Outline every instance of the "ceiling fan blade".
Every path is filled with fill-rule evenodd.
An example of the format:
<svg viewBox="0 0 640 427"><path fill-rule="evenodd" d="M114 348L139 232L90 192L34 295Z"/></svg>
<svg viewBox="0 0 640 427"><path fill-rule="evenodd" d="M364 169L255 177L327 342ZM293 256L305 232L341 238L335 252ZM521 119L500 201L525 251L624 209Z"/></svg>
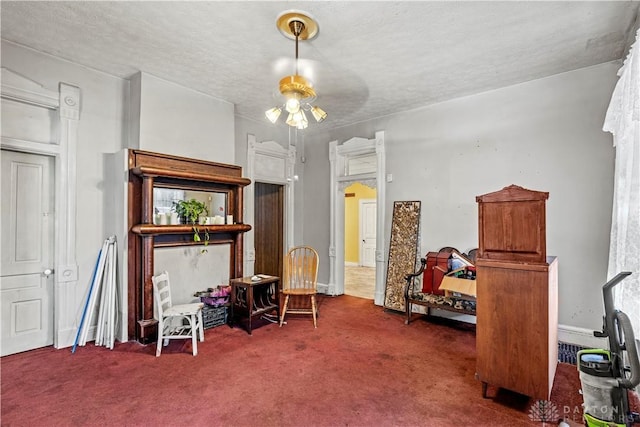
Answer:
<svg viewBox="0 0 640 427"><path fill-rule="evenodd" d="M313 104L321 107L328 104L348 105L349 114L359 110L369 97L369 90L366 83L357 72L349 69L341 64L333 62L330 58L325 57L314 44L310 43L307 53L320 59L298 58L298 74L308 79L312 84L317 96ZM282 78L295 73L296 63L295 57L288 57L284 56L272 61L271 66L273 81L271 88L272 97L278 103L284 102L285 98L280 94L278 83Z"/></svg>
<svg viewBox="0 0 640 427"><path fill-rule="evenodd" d="M279 79L289 75L295 74L296 68L296 62L295 58L285 57L281 57L272 62L271 71L274 78ZM308 79L314 82L314 77L317 77L318 70L322 68L322 64L319 62L311 59L301 58L298 61L298 74L303 76Z"/></svg>

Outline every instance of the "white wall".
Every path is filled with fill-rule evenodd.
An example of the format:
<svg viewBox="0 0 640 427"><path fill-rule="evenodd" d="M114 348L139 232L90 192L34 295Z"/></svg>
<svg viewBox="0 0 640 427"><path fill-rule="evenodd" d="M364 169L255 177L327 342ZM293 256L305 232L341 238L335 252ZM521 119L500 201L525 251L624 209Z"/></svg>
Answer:
<svg viewBox="0 0 640 427"><path fill-rule="evenodd" d="M126 244L126 225L121 211L125 205L126 182L124 148L134 148L233 164L235 159L234 140L234 105L144 73L137 79L122 79L49 55L2 40L2 65L53 90L57 90L59 81L80 87L81 101L77 151L77 179L76 248L79 273L76 291L73 300L63 302L65 312L55 316L69 316L79 322L97 257L105 237L116 234L120 237L118 244L120 249L119 274L126 290L126 255L123 249ZM228 273L228 261L212 254L218 250L213 248L208 266L213 278L221 271ZM175 280L186 287L177 291L185 295L202 287L201 280L185 280ZM181 257L176 265L177 279L181 279L193 261ZM62 343L66 347L74 342Z"/></svg>
<svg viewBox="0 0 640 427"><path fill-rule="evenodd" d="M244 171L247 166L247 134L253 134L258 142L269 141L274 141L286 148L289 142L287 125L283 123L271 124L265 117L264 122L260 122L236 115L235 120L235 128L234 132L235 138L235 156L234 163L243 167Z"/></svg>
<svg viewBox="0 0 640 427"><path fill-rule="evenodd" d="M154 254L155 275L165 271L169 271L172 293L172 299L175 304L181 303L200 302L199 298L194 297L194 292L215 288L219 285L229 285L230 244L219 244L218 245L198 246L186 246L155 249Z"/></svg>
<svg viewBox="0 0 640 427"><path fill-rule="evenodd" d="M196 91L142 72L136 75L132 80L139 80L139 94L132 93L132 105L140 111L132 114L132 124L134 131L134 136L130 142L130 147L151 151L230 164L234 164L234 105ZM138 141L135 140L135 130L139 130ZM139 122L135 123L136 115L139 115Z"/></svg>
<svg viewBox="0 0 640 427"><path fill-rule="evenodd" d="M300 135L296 139L295 130L281 120L275 124L270 123L265 117L264 122L259 122L236 115L235 145L235 163L242 166L246 177L248 144L247 139L248 134L254 135L257 142L273 141L286 148L291 144L296 146L296 160L293 174L300 177L304 175L305 164L300 161L305 154L304 136ZM302 244L303 238L303 215L304 183L302 179L294 183L294 245ZM246 199L253 193L251 189L252 184L245 189L245 210L248 203ZM248 232L246 241L252 241L253 230ZM245 247L245 252L251 248Z"/></svg>
<svg viewBox="0 0 640 427"><path fill-rule="evenodd" d="M421 254L449 245L465 251L478 245L476 196L498 190L512 184L551 193L547 204L547 253L559 257L559 323L592 330L601 328L602 305L601 286L606 280L609 234L611 217L614 151L610 134L602 132L602 125L620 63L612 62L476 95L453 100L414 111L386 117L316 135L308 139L305 181L324 183L305 198L305 243L315 246L326 260L328 252L328 236L320 231L329 227L328 142L336 139L341 142L355 136L371 138L376 130L384 130L387 153L387 173L393 174L393 182L387 184L387 212L392 212L393 200L422 200ZM318 282L328 281L328 261L322 264ZM389 234L391 218L389 213L384 227Z"/></svg>
<svg viewBox="0 0 640 427"><path fill-rule="evenodd" d="M75 324L79 322L86 295L98 254L105 238L114 233L114 221L109 200L105 195L105 166L107 154L118 151L123 145L124 123L124 95L128 89L128 82L124 80L2 40L2 65L41 84L48 89L56 91L60 82L80 87L81 93L80 118L78 129L76 173L77 172L76 250L78 266L78 280L76 289L72 300L61 302L65 312L54 314L58 317L75 319ZM72 345L73 342L59 343L64 346ZM73 333L65 334L74 337Z"/></svg>
<svg viewBox="0 0 640 427"><path fill-rule="evenodd" d="M328 142L335 139L344 141L354 136L373 137L375 130L384 130L387 144L387 170L395 179L387 185L387 213L395 200L423 200L421 253L447 245L464 250L477 246L477 209L474 197L513 184L551 193L547 206L547 252L560 258L560 323L593 330L601 327L602 305L600 287L605 282L611 209L614 153L610 135L601 131L605 111L617 77L618 61L555 76L325 132L330 120L298 142L298 160L303 154L307 163L295 165L302 179L297 185L297 212L302 212L303 229L296 229L296 242L315 245L323 259L318 282L328 282L329 175ZM79 269L78 289L74 301L68 301L68 310L79 316L95 261L104 238L117 231L110 201L106 194L104 165L114 164L105 159L131 144L127 137L129 130L129 81L3 41L1 64L54 90L60 81L81 87L82 99L77 155L78 163L77 249ZM258 141L271 139L284 144L287 127L272 128L240 118L235 125L232 105L144 74L140 94L139 132L142 149L242 165L246 158L246 133L255 134ZM305 181L313 186L313 192L303 191ZM390 214L384 228L390 230Z"/></svg>

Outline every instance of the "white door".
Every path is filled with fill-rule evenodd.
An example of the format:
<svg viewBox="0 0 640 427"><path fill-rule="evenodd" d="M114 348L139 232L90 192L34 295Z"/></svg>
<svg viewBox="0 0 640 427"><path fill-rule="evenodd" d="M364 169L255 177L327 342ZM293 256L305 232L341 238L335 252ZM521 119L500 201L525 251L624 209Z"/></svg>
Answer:
<svg viewBox="0 0 640 427"><path fill-rule="evenodd" d="M53 278L52 271L47 271L53 269L54 195L53 187L54 177L53 159L48 156L1 150L1 232L2 238L0 270L0 308L1 317L0 352L2 356L53 344Z"/></svg>
<svg viewBox="0 0 640 427"><path fill-rule="evenodd" d="M360 199L360 262L361 266L370 267L375 267L376 233L376 199Z"/></svg>

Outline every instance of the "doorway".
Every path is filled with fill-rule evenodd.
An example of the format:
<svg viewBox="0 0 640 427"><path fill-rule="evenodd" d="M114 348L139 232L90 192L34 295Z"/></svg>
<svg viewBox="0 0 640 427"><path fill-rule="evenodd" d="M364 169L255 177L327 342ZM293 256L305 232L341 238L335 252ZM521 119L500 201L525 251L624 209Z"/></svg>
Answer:
<svg viewBox="0 0 640 427"><path fill-rule="evenodd" d="M49 156L12 151L3 149L0 154L2 179L1 206L2 257L0 267L1 335L0 344L2 356L46 346L53 344L53 274L54 252L54 171L53 158Z"/></svg>
<svg viewBox="0 0 640 427"><path fill-rule="evenodd" d="M338 146L338 141L331 141L329 145L330 173L330 205L329 268L329 281L327 289L327 293L331 295L340 295L345 293L344 271L345 259L344 245L345 221L344 211L345 207L345 188L357 181L376 189L375 283L374 300L375 305L383 305L384 301L385 275L385 241L384 237L385 211L386 178L392 179L385 176L385 144L384 131L377 131L374 138L370 139L355 137Z"/></svg>
<svg viewBox="0 0 640 427"><path fill-rule="evenodd" d="M47 243L39 242L42 248L50 247L49 258L37 272L48 284L41 291L47 294L49 314L42 313L43 318L50 319L50 326L54 347L59 348L71 346L77 329L77 312L72 304L80 299L83 289L78 287L78 268L75 245L76 239L76 147L80 117L80 88L60 82L56 90L49 90L31 79L2 66L0 92L2 116L0 143L3 157L9 152L35 156L26 158L26 164L34 161L33 169L42 168L43 178L49 176L48 189L39 189L31 194L15 189L23 197L32 197L45 191L49 193L52 205L46 210L41 210L37 219L47 222L53 231L53 236ZM16 250L16 256L21 259L24 245L28 243L30 252L36 243L24 241L23 236L18 236L16 241L21 251ZM6 172L12 168L2 165L3 178L2 201L5 210L5 199L12 190L5 191ZM11 263L10 256L3 245L2 263ZM19 311L16 305L15 316L24 316L27 304L23 304ZM30 328L46 328L23 323L23 333ZM9 277L2 280L2 288L11 287ZM3 333L12 328L2 318ZM35 170L24 168L19 174L30 172ZM6 355L9 350L3 344L2 352ZM10 245L4 240L8 233L3 235L3 244ZM41 159L47 164L38 165ZM18 213L25 209L16 207ZM20 227L22 231L32 226ZM51 341L48 337L45 342L49 345ZM27 208L31 213L39 211ZM18 219L22 223L26 220L22 217ZM52 270L47 278L47 269ZM6 303L4 294L1 302ZM13 317L14 324L20 323ZM2 265L2 275L6 274ZM39 179L32 175L30 179ZM6 307L2 306L3 315ZM39 229L38 234L46 228Z"/></svg>
<svg viewBox="0 0 640 427"><path fill-rule="evenodd" d="M255 182L254 199L254 238L255 256L254 273L259 274L267 274L282 277L284 246L284 185Z"/></svg>
<svg viewBox="0 0 640 427"><path fill-rule="evenodd" d="M244 191L245 210L244 220L253 225L252 229L244 235L245 254L244 259L244 276L256 274L271 274L281 276L284 252L293 245L294 215L294 187L296 180L294 173L296 154L295 147L290 145L286 148L274 141L257 142L255 135L247 134L247 177L253 182ZM277 253L278 258L270 260L261 253ZM257 238L261 239L261 243L256 242Z"/></svg>
<svg viewBox="0 0 640 427"><path fill-rule="evenodd" d="M345 220L344 241L345 254L344 273L345 294L373 300L375 292L375 256L376 234L376 189L363 184L358 181L345 188L345 207L344 216Z"/></svg>

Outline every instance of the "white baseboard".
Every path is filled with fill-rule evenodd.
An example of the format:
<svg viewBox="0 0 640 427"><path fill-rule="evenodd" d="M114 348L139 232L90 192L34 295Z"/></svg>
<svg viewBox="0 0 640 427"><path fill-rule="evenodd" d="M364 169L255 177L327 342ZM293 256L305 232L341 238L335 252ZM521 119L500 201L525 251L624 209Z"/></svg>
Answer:
<svg viewBox="0 0 640 427"><path fill-rule="evenodd" d="M381 292L377 291L374 294L374 304L378 306L383 306L384 304L384 302L385 292Z"/></svg>
<svg viewBox="0 0 640 427"><path fill-rule="evenodd" d="M599 338L594 336L592 330L566 325L558 325L558 341L565 343L578 345L587 348L608 348L608 342L606 338Z"/></svg>
<svg viewBox="0 0 640 427"><path fill-rule="evenodd" d="M345 266L350 266L355 267L359 266L359 263L357 262L349 262L345 261Z"/></svg>
<svg viewBox="0 0 640 427"><path fill-rule="evenodd" d="M55 348L59 349L64 348L71 347L74 343L77 332L77 328L66 328L66 329L58 331L57 335L57 339L55 343Z"/></svg>
<svg viewBox="0 0 640 427"><path fill-rule="evenodd" d="M327 284L321 283L317 283L317 291L318 293L329 294L329 285Z"/></svg>

